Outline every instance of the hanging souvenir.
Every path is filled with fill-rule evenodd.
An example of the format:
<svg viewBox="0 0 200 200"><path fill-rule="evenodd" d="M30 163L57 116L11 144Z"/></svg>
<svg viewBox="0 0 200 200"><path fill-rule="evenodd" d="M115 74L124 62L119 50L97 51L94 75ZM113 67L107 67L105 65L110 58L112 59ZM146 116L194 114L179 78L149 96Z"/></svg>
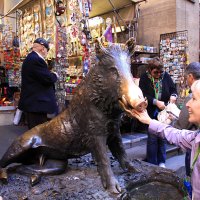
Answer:
<svg viewBox="0 0 200 200"><path fill-rule="evenodd" d="M52 28L53 27L47 27L46 30L46 34L48 35L52 35L54 31Z"/></svg>
<svg viewBox="0 0 200 200"><path fill-rule="evenodd" d="M93 39L98 38L99 37L98 33L96 29L94 29L91 31L91 35Z"/></svg>
<svg viewBox="0 0 200 200"><path fill-rule="evenodd" d="M56 16L60 16L60 15L64 14L66 7L63 3L63 1L59 0L56 2L55 14Z"/></svg>
<svg viewBox="0 0 200 200"><path fill-rule="evenodd" d="M45 0L45 3L46 7L51 7L52 5L52 0Z"/></svg>
<svg viewBox="0 0 200 200"><path fill-rule="evenodd" d="M36 23L35 26L35 34L37 34L40 30L40 28L39 23Z"/></svg>
<svg viewBox="0 0 200 200"><path fill-rule="evenodd" d="M33 11L36 13L38 13L40 9L40 7L37 3L34 7Z"/></svg>
<svg viewBox="0 0 200 200"><path fill-rule="evenodd" d="M15 47L19 47L19 40L18 36L14 36L13 43L14 48Z"/></svg>
<svg viewBox="0 0 200 200"><path fill-rule="evenodd" d="M52 17L53 9L53 7L51 5L50 7L46 7L45 10L46 17Z"/></svg>
<svg viewBox="0 0 200 200"><path fill-rule="evenodd" d="M75 14L74 12L70 14L70 22L71 24L75 24L77 20L76 19L76 12Z"/></svg>
<svg viewBox="0 0 200 200"><path fill-rule="evenodd" d="M30 31L32 27L32 23L27 23L26 26L26 30Z"/></svg>
<svg viewBox="0 0 200 200"><path fill-rule="evenodd" d="M27 18L27 22L31 22L32 18L32 16L29 12Z"/></svg>
<svg viewBox="0 0 200 200"><path fill-rule="evenodd" d="M77 6L77 1L75 0L70 0L68 6L69 4L69 10L73 11L76 6Z"/></svg>
<svg viewBox="0 0 200 200"><path fill-rule="evenodd" d="M77 38L79 33L79 30L77 26L76 25L72 25L70 28L70 34L72 38Z"/></svg>
<svg viewBox="0 0 200 200"><path fill-rule="evenodd" d="M34 14L34 18L35 22L38 22L39 20L39 14L35 12Z"/></svg>
<svg viewBox="0 0 200 200"><path fill-rule="evenodd" d="M46 23L46 27L53 27L54 23L53 18L47 18Z"/></svg>
<svg viewBox="0 0 200 200"><path fill-rule="evenodd" d="M108 42L113 42L112 33L112 19L111 18L107 18L106 21L106 27L107 25L105 32L104 31L103 35L106 39Z"/></svg>

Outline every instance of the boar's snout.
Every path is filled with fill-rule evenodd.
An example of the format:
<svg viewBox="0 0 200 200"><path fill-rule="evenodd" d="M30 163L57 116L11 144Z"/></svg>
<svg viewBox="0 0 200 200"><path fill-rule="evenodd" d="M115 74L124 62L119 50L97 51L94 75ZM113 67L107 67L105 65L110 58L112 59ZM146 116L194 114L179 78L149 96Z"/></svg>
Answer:
<svg viewBox="0 0 200 200"><path fill-rule="evenodd" d="M142 100L140 103L139 102L137 106L136 104L135 110L139 111L140 112L141 112L147 108L147 101L145 98L143 102Z"/></svg>
<svg viewBox="0 0 200 200"><path fill-rule="evenodd" d="M141 112L146 109L147 105L147 100L142 96L143 97L139 96L137 97L139 98L133 99L127 99L123 94L121 101L120 99L120 104L124 110L128 113L131 113L133 109L137 110L137 111Z"/></svg>

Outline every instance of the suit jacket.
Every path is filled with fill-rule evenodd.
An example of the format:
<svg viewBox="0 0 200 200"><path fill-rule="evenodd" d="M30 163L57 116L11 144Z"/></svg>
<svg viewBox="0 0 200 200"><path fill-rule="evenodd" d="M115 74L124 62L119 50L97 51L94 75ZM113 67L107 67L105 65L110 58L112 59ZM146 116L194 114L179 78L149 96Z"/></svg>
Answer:
<svg viewBox="0 0 200 200"><path fill-rule="evenodd" d="M155 99L155 93L152 81L149 78L146 72L141 77L140 79L139 86L140 87L142 91L144 96L147 97L148 103L147 110L150 117L154 119L156 118L154 115L155 110L158 109L156 105L153 105L153 99ZM175 85L169 74L166 72L164 72L162 80L162 88L161 99L158 100L164 101L167 104L172 94L177 94L176 86ZM160 111L159 109L158 111Z"/></svg>
<svg viewBox="0 0 200 200"><path fill-rule="evenodd" d="M19 103L19 109L26 112L47 113L53 113L57 112L57 106L54 87L54 84L57 80L57 76L49 71L48 68L47 64L36 52L32 51L32 52L28 54L22 65L22 70L21 74L22 78L21 89L21 93Z"/></svg>

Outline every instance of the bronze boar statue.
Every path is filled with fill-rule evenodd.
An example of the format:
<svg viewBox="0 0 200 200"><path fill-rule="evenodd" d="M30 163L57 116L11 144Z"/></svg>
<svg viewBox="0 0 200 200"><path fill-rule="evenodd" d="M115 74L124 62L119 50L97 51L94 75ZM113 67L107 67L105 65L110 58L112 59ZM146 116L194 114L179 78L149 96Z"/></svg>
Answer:
<svg viewBox="0 0 200 200"><path fill-rule="evenodd" d="M6 167L12 163L20 163L27 167L31 175L31 184L33 185L37 183L42 174L56 174L63 173L67 166L67 160L71 158L76 158L91 152L96 162L98 171L100 175L103 186L111 192L118 193L121 191L120 187L112 171L107 153L107 145L113 155L119 162L123 169L134 170L134 166L128 159L122 143L120 132L120 117L124 109L128 114L132 109L143 110L146 108L147 104L140 89L134 83L130 68L130 58L129 53L118 45L112 45L106 49L101 48L97 57L97 62L95 66L91 68L87 75L78 86L68 108L56 117L50 121L35 127L16 138L0 161L0 179L6 181L7 179L7 172Z"/></svg>

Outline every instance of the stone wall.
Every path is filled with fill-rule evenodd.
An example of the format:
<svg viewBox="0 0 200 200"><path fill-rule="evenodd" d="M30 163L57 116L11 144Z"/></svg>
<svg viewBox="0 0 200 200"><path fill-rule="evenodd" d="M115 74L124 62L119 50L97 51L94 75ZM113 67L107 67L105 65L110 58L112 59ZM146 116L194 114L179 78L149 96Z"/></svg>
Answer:
<svg viewBox="0 0 200 200"><path fill-rule="evenodd" d="M176 0L148 0L147 3L143 3L141 4L138 35L138 42L139 44L152 45L158 47L159 42L160 38L160 34L172 32L176 32Z"/></svg>
<svg viewBox="0 0 200 200"><path fill-rule="evenodd" d="M158 48L160 39L160 34L186 30L188 30L189 52L189 60L190 62L199 60L199 29L200 31L199 22L199 2L198 0L194 3L187 0L149 0L145 3L141 3L140 10L140 14L138 36L138 44L148 45L152 45Z"/></svg>
<svg viewBox="0 0 200 200"><path fill-rule="evenodd" d="M200 30L199 23L199 0L196 0L195 4L190 1L184 0L176 0L176 30L179 31L184 30L188 30L189 54L189 61L191 62L195 61L199 61L199 34Z"/></svg>

